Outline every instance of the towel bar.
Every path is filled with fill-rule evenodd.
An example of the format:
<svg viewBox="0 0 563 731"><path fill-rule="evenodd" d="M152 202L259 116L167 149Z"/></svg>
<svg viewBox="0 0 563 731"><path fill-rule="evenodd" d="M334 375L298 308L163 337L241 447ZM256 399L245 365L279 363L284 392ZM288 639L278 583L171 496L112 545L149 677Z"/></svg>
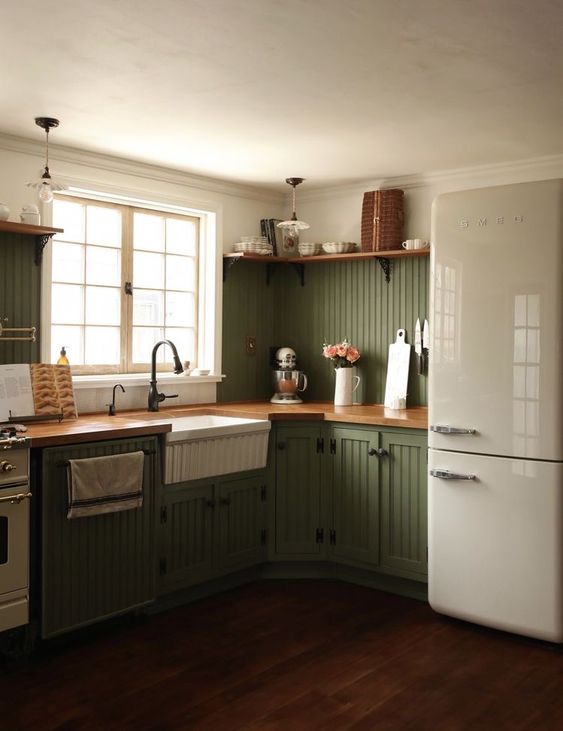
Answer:
<svg viewBox="0 0 563 731"><path fill-rule="evenodd" d="M59 461L55 463L55 467L68 467L70 463L69 460L62 460L64 461ZM142 450L136 450L138 451L142 451L144 455L148 456L156 454L158 450L152 450L144 449ZM102 455L105 456L120 456L120 454L128 454L128 452L124 452L116 455Z"/></svg>

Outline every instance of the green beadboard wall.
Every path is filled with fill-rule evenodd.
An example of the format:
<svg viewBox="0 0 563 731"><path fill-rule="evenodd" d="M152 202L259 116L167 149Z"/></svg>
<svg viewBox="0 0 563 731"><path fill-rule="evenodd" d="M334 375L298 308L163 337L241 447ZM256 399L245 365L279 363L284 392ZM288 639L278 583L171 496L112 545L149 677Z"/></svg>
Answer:
<svg viewBox="0 0 563 731"><path fill-rule="evenodd" d="M264 399L270 395L271 379L269 364L269 349L274 331L274 286L266 284L266 268L264 264L252 262L239 262L230 269L223 290L223 372L227 377L218 388L218 400L223 402L243 400ZM256 353L251 355L246 354L246 336L256 336Z"/></svg>
<svg viewBox="0 0 563 731"><path fill-rule="evenodd" d="M5 327L37 327L39 334L40 316L40 283L41 267L34 265L35 247L35 237L9 232L3 232L0 237L0 317ZM35 343L27 342L0 341L0 364L39 362L39 336ZM4 322L6 316L8 321Z"/></svg>
<svg viewBox="0 0 563 731"><path fill-rule="evenodd" d="M286 345L296 349L300 367L308 376L309 386L304 396L305 400L332 400L334 387L334 368L321 354L323 341L336 342L347 336L360 350L362 355L356 371L362 378L361 392L364 403L382 403L384 399L388 345L395 340L397 328L406 327L408 342L414 343L414 328L417 316L423 322L428 313L429 257L415 257L392 261L391 283L386 283L382 269L376 260L305 264L305 286L301 286L297 272L289 265L277 266L270 286L266 285L265 265L240 261L229 272L224 291L223 350L223 371L229 377L220 389L219 400L226 401L270 396L269 349L271 345ZM427 377L417 375L413 348L408 389L408 405L423 405L427 403ZM245 355L245 338L247 334L257 336L257 356Z"/></svg>

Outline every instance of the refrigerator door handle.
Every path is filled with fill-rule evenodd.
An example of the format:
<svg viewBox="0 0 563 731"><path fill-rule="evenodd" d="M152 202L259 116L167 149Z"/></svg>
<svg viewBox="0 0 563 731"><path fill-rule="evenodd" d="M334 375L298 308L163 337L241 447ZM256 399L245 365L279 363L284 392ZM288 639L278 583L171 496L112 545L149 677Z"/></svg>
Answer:
<svg viewBox="0 0 563 731"><path fill-rule="evenodd" d="M429 430L436 433L458 435L462 435L475 434L477 430L465 428L454 427L447 425L430 425Z"/></svg>
<svg viewBox="0 0 563 731"><path fill-rule="evenodd" d="M449 470L437 469L430 469L429 474L434 477L442 479L453 480L476 480L476 475L472 474L467 474L451 472Z"/></svg>

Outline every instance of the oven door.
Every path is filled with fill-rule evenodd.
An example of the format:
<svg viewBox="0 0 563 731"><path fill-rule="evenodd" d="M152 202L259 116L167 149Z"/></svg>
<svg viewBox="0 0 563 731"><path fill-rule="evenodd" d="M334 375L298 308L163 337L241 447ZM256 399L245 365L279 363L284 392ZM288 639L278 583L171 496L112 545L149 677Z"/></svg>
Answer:
<svg viewBox="0 0 563 731"><path fill-rule="evenodd" d="M29 500L30 496L27 485L0 487L0 631L28 623L29 525Z"/></svg>

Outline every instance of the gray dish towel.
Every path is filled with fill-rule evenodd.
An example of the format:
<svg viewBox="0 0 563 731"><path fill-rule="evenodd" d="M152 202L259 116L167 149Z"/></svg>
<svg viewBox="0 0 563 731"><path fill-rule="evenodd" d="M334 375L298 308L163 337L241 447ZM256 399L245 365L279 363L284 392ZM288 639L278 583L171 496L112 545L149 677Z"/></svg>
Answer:
<svg viewBox="0 0 563 731"><path fill-rule="evenodd" d="M67 515L69 519L122 511L141 507L143 498L143 474L144 452L138 451L122 454L74 460L69 460L68 477L68 498L69 506Z"/></svg>

